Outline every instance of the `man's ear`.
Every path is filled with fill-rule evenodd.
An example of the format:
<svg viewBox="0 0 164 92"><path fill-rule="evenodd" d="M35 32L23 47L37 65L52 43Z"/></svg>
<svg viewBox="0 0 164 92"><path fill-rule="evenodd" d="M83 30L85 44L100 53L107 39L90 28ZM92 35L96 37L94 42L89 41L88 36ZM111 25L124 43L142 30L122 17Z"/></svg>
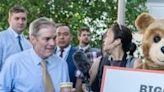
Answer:
<svg viewBox="0 0 164 92"><path fill-rule="evenodd" d="M35 43L36 43L36 37L35 37L31 35L30 34L29 39L32 44Z"/></svg>
<svg viewBox="0 0 164 92"><path fill-rule="evenodd" d="M77 37L80 42L80 35L77 36Z"/></svg>

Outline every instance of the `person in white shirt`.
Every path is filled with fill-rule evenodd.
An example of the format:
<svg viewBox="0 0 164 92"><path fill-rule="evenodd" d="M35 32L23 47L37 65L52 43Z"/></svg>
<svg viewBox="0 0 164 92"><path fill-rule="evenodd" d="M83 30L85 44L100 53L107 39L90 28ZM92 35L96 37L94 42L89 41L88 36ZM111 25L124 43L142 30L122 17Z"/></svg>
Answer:
<svg viewBox="0 0 164 92"><path fill-rule="evenodd" d="M54 52L55 53L60 57L64 59L64 61L65 59L68 65L69 73L70 81L73 82L73 86L74 88L76 84L76 80L75 73L77 69L74 63L73 59L73 55L76 51L75 46L74 48L71 44L72 36L71 31L69 27L70 26L68 26L64 24L59 24L61 25L58 25L56 32L57 36L56 37L56 41L57 47Z"/></svg>
<svg viewBox="0 0 164 92"><path fill-rule="evenodd" d="M48 18L42 17L33 21L30 25L30 36L29 36L33 47L32 48L19 53L13 55L6 59L6 63L4 65L0 74L0 92L61 92L60 89L60 83L69 81L68 67L66 62L62 59L55 55L53 52L56 45L55 43L56 37L56 25L52 20L51 22Z"/></svg>

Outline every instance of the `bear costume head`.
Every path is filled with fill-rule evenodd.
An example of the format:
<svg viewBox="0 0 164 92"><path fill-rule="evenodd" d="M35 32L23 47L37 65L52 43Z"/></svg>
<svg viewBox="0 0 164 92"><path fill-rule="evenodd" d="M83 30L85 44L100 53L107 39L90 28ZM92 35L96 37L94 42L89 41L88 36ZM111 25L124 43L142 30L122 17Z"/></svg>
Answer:
<svg viewBox="0 0 164 92"><path fill-rule="evenodd" d="M138 30L143 34L142 43L142 50L144 55L143 62L139 67L139 68L148 69L160 70L164 70L164 19L156 19L151 16L147 13L142 13L142 14L138 16L135 22L135 25Z"/></svg>

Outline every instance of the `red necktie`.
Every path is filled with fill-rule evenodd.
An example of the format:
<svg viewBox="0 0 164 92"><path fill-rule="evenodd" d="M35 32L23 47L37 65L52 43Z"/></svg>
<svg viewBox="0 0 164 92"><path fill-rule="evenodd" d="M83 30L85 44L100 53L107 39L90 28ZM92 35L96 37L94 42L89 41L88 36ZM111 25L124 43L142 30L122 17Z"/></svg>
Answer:
<svg viewBox="0 0 164 92"><path fill-rule="evenodd" d="M60 57L64 57L63 56L64 49L61 48L60 50L61 54L60 52Z"/></svg>

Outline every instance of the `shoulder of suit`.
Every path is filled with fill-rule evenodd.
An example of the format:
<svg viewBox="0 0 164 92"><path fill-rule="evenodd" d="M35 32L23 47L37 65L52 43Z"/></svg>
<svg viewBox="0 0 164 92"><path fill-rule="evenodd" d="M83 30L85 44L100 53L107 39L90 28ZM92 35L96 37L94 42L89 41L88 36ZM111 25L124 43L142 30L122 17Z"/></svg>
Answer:
<svg viewBox="0 0 164 92"><path fill-rule="evenodd" d="M77 50L79 49L79 46L70 46L73 48Z"/></svg>
<svg viewBox="0 0 164 92"><path fill-rule="evenodd" d="M90 52L91 51L99 52L101 50L97 48L90 48Z"/></svg>
<svg viewBox="0 0 164 92"><path fill-rule="evenodd" d="M71 48L73 51L77 51L79 49L77 47L71 46Z"/></svg>

